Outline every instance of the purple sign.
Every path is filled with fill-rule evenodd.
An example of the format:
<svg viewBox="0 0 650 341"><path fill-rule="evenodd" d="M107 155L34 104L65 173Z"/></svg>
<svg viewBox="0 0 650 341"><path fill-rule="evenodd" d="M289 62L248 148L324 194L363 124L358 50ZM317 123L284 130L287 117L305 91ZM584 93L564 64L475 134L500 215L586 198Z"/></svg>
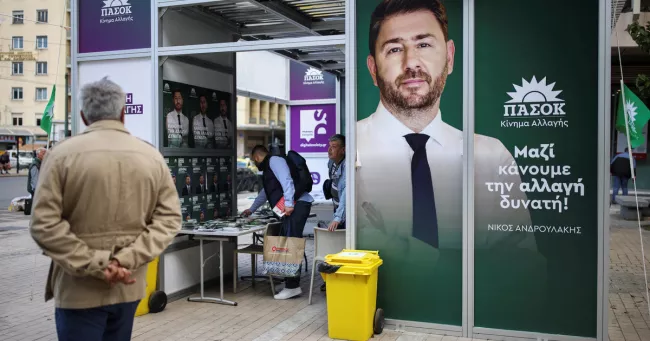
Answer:
<svg viewBox="0 0 650 341"><path fill-rule="evenodd" d="M79 53L86 53L112 51L147 48L151 47L151 0L78 0L78 14L79 22L78 33Z"/></svg>
<svg viewBox="0 0 650 341"><path fill-rule="evenodd" d="M336 77L331 74L298 62L291 61L290 68L290 100L307 100L336 99Z"/></svg>
<svg viewBox="0 0 650 341"><path fill-rule="evenodd" d="M134 104L133 101L133 94L131 93L127 93L126 96L125 115L143 114L143 105L141 104Z"/></svg>
<svg viewBox="0 0 650 341"><path fill-rule="evenodd" d="M311 105L291 106L290 111L291 149L299 153L326 153L328 149L328 140L330 136L336 133L336 104L324 104L322 105Z"/></svg>

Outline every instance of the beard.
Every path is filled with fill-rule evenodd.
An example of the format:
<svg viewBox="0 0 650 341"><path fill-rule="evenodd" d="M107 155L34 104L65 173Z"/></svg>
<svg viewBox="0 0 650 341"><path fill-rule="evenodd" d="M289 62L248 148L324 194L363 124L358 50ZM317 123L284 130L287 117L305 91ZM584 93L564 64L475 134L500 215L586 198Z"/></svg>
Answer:
<svg viewBox="0 0 650 341"><path fill-rule="evenodd" d="M407 70L397 78L393 84L387 81L377 74L377 83L382 97L391 111L401 113L409 116L418 111L431 108L440 98L445 87L448 70L447 62L439 77L434 80L429 74L421 70ZM418 89L407 89L407 94L403 94L398 87L406 80L416 78L424 80L429 86L429 91L424 95L417 94Z"/></svg>

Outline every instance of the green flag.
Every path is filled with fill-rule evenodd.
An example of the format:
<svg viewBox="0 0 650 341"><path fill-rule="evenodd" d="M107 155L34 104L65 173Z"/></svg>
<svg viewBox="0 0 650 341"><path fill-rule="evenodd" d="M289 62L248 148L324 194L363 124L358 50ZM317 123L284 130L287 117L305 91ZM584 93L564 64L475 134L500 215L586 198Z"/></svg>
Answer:
<svg viewBox="0 0 650 341"><path fill-rule="evenodd" d="M40 127L50 136L51 132L54 110L54 106L56 89L56 85L54 85L52 91L52 92L42 118L41 120Z"/></svg>
<svg viewBox="0 0 650 341"><path fill-rule="evenodd" d="M645 141L642 133L644 127L650 118L650 111L644 103L625 85L624 86L622 97L624 95L619 103L616 124L616 129L626 135L626 130L624 108L627 113L630 136L629 136L632 149L633 149L645 143Z"/></svg>

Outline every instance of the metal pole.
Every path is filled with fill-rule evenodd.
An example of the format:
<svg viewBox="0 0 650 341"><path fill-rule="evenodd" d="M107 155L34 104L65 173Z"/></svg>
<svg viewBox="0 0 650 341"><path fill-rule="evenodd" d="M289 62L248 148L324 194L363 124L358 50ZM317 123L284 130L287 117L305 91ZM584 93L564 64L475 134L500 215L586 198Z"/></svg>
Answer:
<svg viewBox="0 0 650 341"><path fill-rule="evenodd" d="M68 95L69 91L68 90L70 85L69 84L69 75L66 71L65 78L66 89L65 112L65 118L64 135L63 139L64 139L70 135L68 135L69 127L69 104Z"/></svg>
<svg viewBox="0 0 650 341"><path fill-rule="evenodd" d="M19 154L20 148L20 137L18 136L16 136L16 168L17 174L19 174L20 168L20 152Z"/></svg>

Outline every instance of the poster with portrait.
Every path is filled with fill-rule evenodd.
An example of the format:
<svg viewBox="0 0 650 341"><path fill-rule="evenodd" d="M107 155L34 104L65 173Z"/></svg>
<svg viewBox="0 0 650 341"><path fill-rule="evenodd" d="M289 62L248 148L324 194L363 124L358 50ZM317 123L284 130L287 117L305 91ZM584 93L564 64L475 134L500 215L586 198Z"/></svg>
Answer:
<svg viewBox="0 0 650 341"><path fill-rule="evenodd" d="M191 197L181 197L180 200L181 206L181 210L182 218L183 222L186 222L192 219L192 204Z"/></svg>
<svg viewBox="0 0 650 341"><path fill-rule="evenodd" d="M217 149L226 149L231 148L236 128L233 124L234 110L229 106L232 102L232 94L224 92L171 81L163 80L163 108L162 112L163 118L163 147L172 148Z"/></svg>
<svg viewBox="0 0 650 341"><path fill-rule="evenodd" d="M174 184L177 184L178 164L178 158L174 157L165 157L165 161L168 168Z"/></svg>
<svg viewBox="0 0 650 341"><path fill-rule="evenodd" d="M201 195L192 196L192 219L195 219L199 223L204 223L206 220L206 207L205 196Z"/></svg>
<svg viewBox="0 0 650 341"><path fill-rule="evenodd" d="M177 160L178 164L176 178L176 186L180 197L187 197L193 194L192 187L192 175L191 158L178 158Z"/></svg>
<svg viewBox="0 0 650 341"><path fill-rule="evenodd" d="M357 249L378 250L384 262L379 272L378 305L384 309L386 318L458 326L462 326L463 246L463 152L462 135L463 119L463 0L396 2L390 3L379 0L356 0L356 68L357 88L356 157Z"/></svg>

